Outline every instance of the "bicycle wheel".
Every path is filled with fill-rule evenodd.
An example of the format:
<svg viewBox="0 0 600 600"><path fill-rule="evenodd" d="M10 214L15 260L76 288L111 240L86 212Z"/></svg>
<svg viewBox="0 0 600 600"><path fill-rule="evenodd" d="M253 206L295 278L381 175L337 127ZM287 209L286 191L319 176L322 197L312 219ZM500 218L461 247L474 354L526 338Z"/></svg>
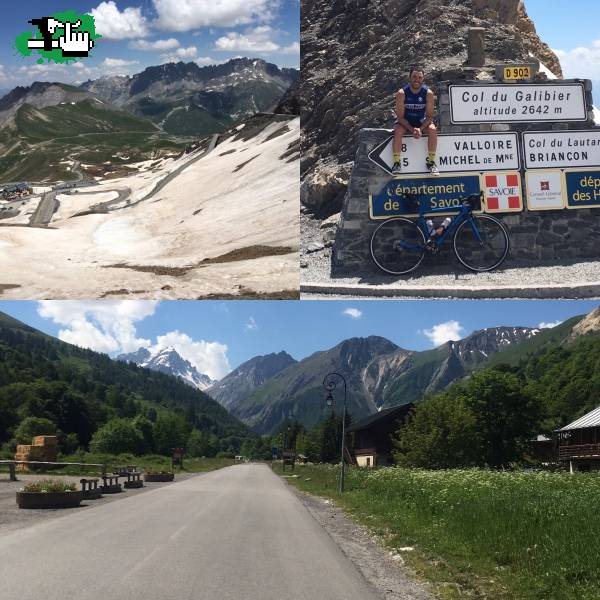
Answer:
<svg viewBox="0 0 600 600"><path fill-rule="evenodd" d="M399 216L385 221L374 231L370 243L370 252L375 263L380 269L389 274L400 275L408 273L416 269L422 262L425 252L425 237L420 228L411 220Z"/></svg>
<svg viewBox="0 0 600 600"><path fill-rule="evenodd" d="M495 269L503 262L507 255L509 248L509 239L507 231L500 221L490 215L479 215L462 222L458 227L455 233L453 242L455 255L463 265L472 271L483 272Z"/></svg>

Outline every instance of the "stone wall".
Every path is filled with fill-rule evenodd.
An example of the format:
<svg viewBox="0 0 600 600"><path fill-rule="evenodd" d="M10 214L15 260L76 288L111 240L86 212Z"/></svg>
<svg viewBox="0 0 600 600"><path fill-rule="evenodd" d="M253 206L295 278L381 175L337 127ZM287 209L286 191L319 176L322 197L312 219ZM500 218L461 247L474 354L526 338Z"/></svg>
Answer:
<svg viewBox="0 0 600 600"><path fill-rule="evenodd" d="M600 258L600 208L567 209L546 211L527 211L525 172L523 164L521 170L524 211L519 213L493 214L507 226L511 242L511 249L504 266L533 266L543 264L566 264L582 260L596 260ZM369 254L369 244L372 233L382 221L369 220L369 194L378 193L391 177L367 158L372 149L391 135L390 130L378 129L364 129L360 131L358 147L337 233L332 258L332 274L340 276L379 273ZM450 109L448 87L452 82L439 83L436 91L438 96L436 121L440 133L465 133L515 131L521 133L525 131L581 130L595 127L592 109L591 82L585 79L585 96L588 118L586 122L569 122L505 123L456 125L450 124ZM446 241L441 254L435 258L437 264L451 264L454 260L450 243ZM470 82L458 81L462 85L485 85L485 82L477 81ZM574 83L582 80L560 80ZM545 82L535 82L541 85Z"/></svg>

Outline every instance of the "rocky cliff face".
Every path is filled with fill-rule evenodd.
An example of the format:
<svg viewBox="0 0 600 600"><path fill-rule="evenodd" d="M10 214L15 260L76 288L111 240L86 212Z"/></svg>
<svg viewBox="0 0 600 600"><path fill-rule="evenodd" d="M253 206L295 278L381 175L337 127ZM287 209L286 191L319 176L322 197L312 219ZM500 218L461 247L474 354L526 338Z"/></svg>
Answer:
<svg viewBox="0 0 600 600"><path fill-rule="evenodd" d="M586 316L573 327L571 333L567 339L567 343L572 342L579 337L588 333L600 332L600 306Z"/></svg>
<svg viewBox="0 0 600 600"><path fill-rule="evenodd" d="M339 209L356 147L357 132L364 127L392 127L395 92L407 81L410 65L417 63L424 67L427 81L435 90L435 82L451 79L489 78L495 64L500 62L531 61L530 54L536 56L558 76L562 76L558 59L540 39L520 0L334 0L303 0L301 34L302 40L302 84L300 93L302 110L303 146L301 199L304 205L321 213L323 203L330 214ZM468 28L474 26L486 28L486 67L476 70L466 68Z"/></svg>
<svg viewBox="0 0 600 600"><path fill-rule="evenodd" d="M220 381L215 383L205 392L230 411L234 410L240 400L250 395L260 386L286 368L297 361L283 350L282 352L274 353L263 356L256 356L240 365Z"/></svg>

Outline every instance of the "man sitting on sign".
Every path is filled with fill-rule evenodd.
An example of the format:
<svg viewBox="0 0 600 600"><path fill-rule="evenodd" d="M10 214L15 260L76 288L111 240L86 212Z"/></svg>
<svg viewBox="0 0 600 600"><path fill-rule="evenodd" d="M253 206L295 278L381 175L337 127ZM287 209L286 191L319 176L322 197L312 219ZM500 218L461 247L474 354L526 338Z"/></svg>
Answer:
<svg viewBox="0 0 600 600"><path fill-rule="evenodd" d="M392 169L392 175L401 175L401 158L402 138L407 133L411 134L417 140L425 134L428 138L428 155L426 159L426 167L432 175L440 175L435 160L437 145L437 131L435 126L432 122L434 110L434 93L424 83L424 72L422 67L412 66L409 73L409 82L398 91L396 97L396 111L397 119L394 124L393 158L394 162Z"/></svg>

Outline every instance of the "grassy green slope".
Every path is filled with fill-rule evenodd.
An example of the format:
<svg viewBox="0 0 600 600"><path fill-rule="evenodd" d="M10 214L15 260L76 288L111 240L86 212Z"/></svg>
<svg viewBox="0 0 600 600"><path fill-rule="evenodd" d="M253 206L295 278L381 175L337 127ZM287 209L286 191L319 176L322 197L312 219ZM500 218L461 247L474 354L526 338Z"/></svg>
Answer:
<svg viewBox="0 0 600 600"><path fill-rule="evenodd" d="M192 104L188 107L180 108L171 112L163 124L163 127L167 132L178 135L195 135L202 136L221 132L227 129L233 123L232 119L225 115L212 114L200 107Z"/></svg>
<svg viewBox="0 0 600 600"><path fill-rule="evenodd" d="M186 145L159 131L156 125L148 119L125 112L107 109L93 100L87 100L74 104L65 104L39 110L27 105L20 107L13 125L0 131L0 143L7 147L16 139L20 144L11 153L0 158L0 181L20 181L47 182L73 179L74 175L67 167L66 160L79 160L83 163L100 166L107 161L123 164L144 160L161 154L181 152ZM127 159L115 159L114 152L120 152L127 155Z"/></svg>
<svg viewBox="0 0 600 600"><path fill-rule="evenodd" d="M28 141L32 142L74 136L86 133L104 133L130 131L156 131L156 126L148 120L128 113L102 108L94 100L86 100L73 104L67 104L48 107L40 110L26 104L19 108L15 117L15 123L18 135Z"/></svg>
<svg viewBox="0 0 600 600"><path fill-rule="evenodd" d="M526 341L514 346L510 346L498 353L493 355L478 368L492 367L499 364L508 364L513 366L517 366L522 362L526 361L532 356L549 348L559 345L562 341L568 337L574 325L578 323L585 315L581 315L570 318L559 325L555 327L541 330L538 334Z"/></svg>

